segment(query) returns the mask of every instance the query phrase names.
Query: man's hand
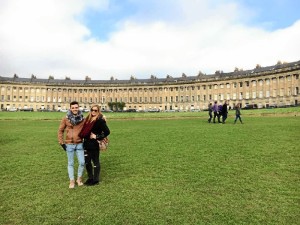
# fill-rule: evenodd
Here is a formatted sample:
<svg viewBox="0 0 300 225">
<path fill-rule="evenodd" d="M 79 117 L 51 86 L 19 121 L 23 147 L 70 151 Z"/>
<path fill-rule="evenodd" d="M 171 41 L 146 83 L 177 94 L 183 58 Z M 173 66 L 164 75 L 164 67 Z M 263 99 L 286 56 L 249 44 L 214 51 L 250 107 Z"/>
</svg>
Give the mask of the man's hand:
<svg viewBox="0 0 300 225">
<path fill-rule="evenodd" d="M 66 144 L 61 144 L 61 146 L 64 150 L 65 152 L 66 150 Z"/>
</svg>

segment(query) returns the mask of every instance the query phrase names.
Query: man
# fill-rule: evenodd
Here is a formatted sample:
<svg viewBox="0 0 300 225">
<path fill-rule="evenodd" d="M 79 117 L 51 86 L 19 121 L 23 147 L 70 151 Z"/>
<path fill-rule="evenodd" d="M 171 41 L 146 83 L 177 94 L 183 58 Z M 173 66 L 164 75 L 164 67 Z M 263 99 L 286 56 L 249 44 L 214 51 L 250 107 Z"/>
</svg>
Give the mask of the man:
<svg viewBox="0 0 300 225">
<path fill-rule="evenodd" d="M 209 103 L 208 107 L 209 117 L 208 122 L 211 123 L 212 117 L 213 108 L 212 103 Z"/>
<path fill-rule="evenodd" d="M 218 108 L 217 101 L 215 101 L 212 109 L 214 114 L 213 121 L 214 124 L 215 122 L 216 117 L 218 117 Z"/>
<path fill-rule="evenodd" d="M 84 157 L 84 152 L 82 140 L 83 139 L 78 136 L 82 128 L 84 123 L 84 119 L 82 113 L 79 109 L 79 105 L 77 101 L 70 102 L 70 108 L 67 113 L 67 116 L 62 119 L 59 126 L 58 133 L 58 139 L 59 143 L 62 147 L 67 153 L 68 161 L 68 173 L 70 181 L 69 188 L 75 188 L 74 167 L 74 154 L 76 153 L 78 161 L 78 171 L 77 182 L 78 186 L 83 186 L 82 177 L 83 173 L 85 164 Z M 66 136 L 64 141 L 64 134 L 66 131 Z"/>
<path fill-rule="evenodd" d="M 228 112 L 227 104 L 227 101 L 225 101 L 224 105 L 222 107 L 222 122 L 224 125 L 227 118 Z"/>
<path fill-rule="evenodd" d="M 221 120 L 222 114 L 222 110 L 223 106 L 221 102 L 218 106 L 218 123 L 222 123 Z"/>
</svg>

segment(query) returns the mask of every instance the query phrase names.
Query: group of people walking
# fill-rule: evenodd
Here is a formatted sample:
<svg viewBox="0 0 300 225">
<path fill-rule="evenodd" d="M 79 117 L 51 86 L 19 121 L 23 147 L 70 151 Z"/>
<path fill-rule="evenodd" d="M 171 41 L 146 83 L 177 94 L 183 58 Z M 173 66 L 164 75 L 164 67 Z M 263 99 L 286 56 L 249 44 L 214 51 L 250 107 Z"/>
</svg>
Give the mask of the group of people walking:
<svg viewBox="0 0 300 225">
<path fill-rule="evenodd" d="M 87 185 L 91 186 L 99 184 L 100 180 L 100 155 L 99 142 L 105 138 L 111 133 L 106 123 L 106 119 L 101 112 L 99 105 L 93 105 L 87 117 L 85 119 L 79 108 L 78 102 L 74 101 L 70 103 L 70 108 L 67 113 L 66 117 L 61 120 L 58 131 L 58 141 L 59 143 L 67 154 L 68 162 L 68 173 L 70 181 L 69 188 L 75 188 L 76 182 L 78 186 Z M 77 178 L 75 182 L 74 169 L 74 157 L 76 153 L 78 161 L 78 167 Z M 83 183 L 83 176 L 84 168 L 86 168 L 88 179 Z"/>
<path fill-rule="evenodd" d="M 218 123 L 223 123 L 224 125 L 228 115 L 228 103 L 226 100 L 223 105 L 221 104 L 218 105 L 216 100 L 214 103 L 214 106 L 211 102 L 208 107 L 209 117 L 208 121 L 210 124 L 213 120 L 213 123 L 216 123 L 216 118 Z M 235 109 L 235 113 L 236 119 L 235 117 L 234 124 L 235 124 L 238 119 L 242 123 L 240 108 L 240 104 L 236 104 L 234 108 Z"/>
</svg>

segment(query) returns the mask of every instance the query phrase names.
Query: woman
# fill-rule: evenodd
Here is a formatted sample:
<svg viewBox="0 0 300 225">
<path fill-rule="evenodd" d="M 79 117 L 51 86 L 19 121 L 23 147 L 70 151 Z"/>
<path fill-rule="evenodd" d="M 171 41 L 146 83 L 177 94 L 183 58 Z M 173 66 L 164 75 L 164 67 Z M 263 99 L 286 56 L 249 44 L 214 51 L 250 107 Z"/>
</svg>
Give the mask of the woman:
<svg viewBox="0 0 300 225">
<path fill-rule="evenodd" d="M 99 155 L 100 157 L 99 145 L 98 141 L 100 141 L 109 135 L 110 131 L 106 124 L 106 122 L 102 114 L 98 105 L 92 105 L 90 112 L 86 118 L 80 135 L 84 140 L 83 144 L 85 152 L 85 159 L 86 167 L 88 178 L 84 184 L 89 185 L 95 185 L 99 184 L 100 179 L 100 162 Z"/>
</svg>

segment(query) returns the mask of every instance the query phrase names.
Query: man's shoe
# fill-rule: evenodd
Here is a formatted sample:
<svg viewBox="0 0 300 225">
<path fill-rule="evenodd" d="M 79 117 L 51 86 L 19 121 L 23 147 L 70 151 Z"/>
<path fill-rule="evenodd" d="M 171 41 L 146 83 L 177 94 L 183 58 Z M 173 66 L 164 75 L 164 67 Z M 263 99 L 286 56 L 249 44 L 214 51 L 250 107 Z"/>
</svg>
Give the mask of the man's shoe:
<svg viewBox="0 0 300 225">
<path fill-rule="evenodd" d="M 72 189 L 76 188 L 75 187 L 75 180 L 70 180 L 69 188 Z"/>
<path fill-rule="evenodd" d="M 78 177 L 76 183 L 77 181 L 78 186 L 83 186 L 84 185 L 82 181 L 82 177 Z"/>
</svg>

